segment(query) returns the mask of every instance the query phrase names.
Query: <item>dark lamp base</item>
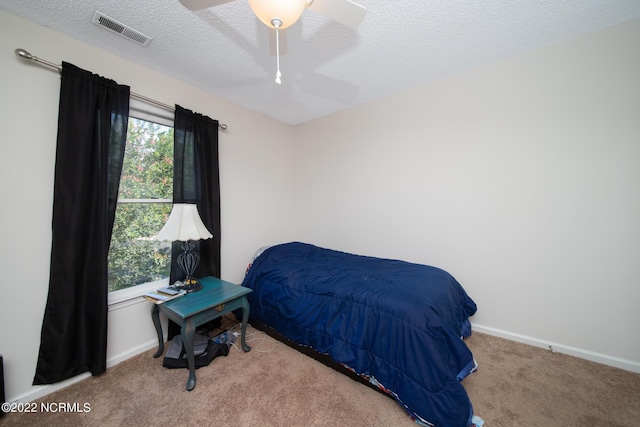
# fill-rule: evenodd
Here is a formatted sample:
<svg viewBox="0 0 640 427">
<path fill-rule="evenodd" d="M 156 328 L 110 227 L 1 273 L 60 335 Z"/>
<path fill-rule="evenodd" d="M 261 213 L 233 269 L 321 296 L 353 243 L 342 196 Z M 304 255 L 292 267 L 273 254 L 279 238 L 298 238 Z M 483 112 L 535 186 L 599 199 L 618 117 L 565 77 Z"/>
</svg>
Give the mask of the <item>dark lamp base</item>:
<svg viewBox="0 0 640 427">
<path fill-rule="evenodd" d="M 201 283 L 196 279 L 192 278 L 190 279 L 186 279 L 180 289 L 184 289 L 188 292 L 195 292 L 201 290 L 203 287 Z"/>
</svg>

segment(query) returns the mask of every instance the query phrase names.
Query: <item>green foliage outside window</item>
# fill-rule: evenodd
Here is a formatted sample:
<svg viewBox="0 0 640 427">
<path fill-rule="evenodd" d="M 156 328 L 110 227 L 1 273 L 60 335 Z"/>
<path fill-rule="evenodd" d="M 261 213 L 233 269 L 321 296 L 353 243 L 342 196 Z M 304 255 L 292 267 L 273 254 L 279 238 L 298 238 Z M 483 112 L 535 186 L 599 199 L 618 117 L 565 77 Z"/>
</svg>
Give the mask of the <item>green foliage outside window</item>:
<svg viewBox="0 0 640 427">
<path fill-rule="evenodd" d="M 134 118 L 130 118 L 117 207 L 109 254 L 108 267 L 109 292 L 168 277 L 171 258 L 170 243 L 153 241 L 152 237 L 162 228 L 170 214 L 173 185 L 173 129 L 162 125 Z M 157 201 L 164 198 L 164 202 Z"/>
</svg>

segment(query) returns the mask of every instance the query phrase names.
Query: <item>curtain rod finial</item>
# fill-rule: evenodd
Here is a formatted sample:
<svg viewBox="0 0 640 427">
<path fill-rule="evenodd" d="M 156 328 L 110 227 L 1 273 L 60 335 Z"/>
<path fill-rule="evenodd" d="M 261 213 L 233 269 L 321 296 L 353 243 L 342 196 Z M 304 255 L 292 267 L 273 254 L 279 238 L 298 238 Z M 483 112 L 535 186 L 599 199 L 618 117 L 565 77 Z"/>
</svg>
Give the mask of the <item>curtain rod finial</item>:
<svg viewBox="0 0 640 427">
<path fill-rule="evenodd" d="M 33 59 L 33 56 L 27 51 L 21 48 L 19 48 L 14 51 L 17 56 L 23 59 L 27 59 L 29 60 Z"/>
</svg>

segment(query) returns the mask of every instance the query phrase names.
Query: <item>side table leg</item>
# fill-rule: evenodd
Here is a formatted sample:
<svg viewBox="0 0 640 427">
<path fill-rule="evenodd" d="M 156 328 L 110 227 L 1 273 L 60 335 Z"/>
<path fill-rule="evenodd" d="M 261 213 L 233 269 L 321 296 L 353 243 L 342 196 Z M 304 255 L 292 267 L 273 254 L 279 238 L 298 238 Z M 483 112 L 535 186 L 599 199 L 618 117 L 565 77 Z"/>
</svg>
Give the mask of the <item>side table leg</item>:
<svg viewBox="0 0 640 427">
<path fill-rule="evenodd" d="M 157 358 L 162 355 L 164 348 L 164 344 L 163 337 L 162 328 L 159 316 L 159 310 L 158 305 L 154 304 L 153 305 L 151 312 L 152 319 L 157 333 L 158 339 L 158 349 L 152 357 Z"/>
<path fill-rule="evenodd" d="M 194 389 L 196 384 L 195 367 L 194 349 L 193 344 L 193 338 L 195 330 L 195 325 L 193 319 L 189 317 L 182 326 L 181 331 L 182 336 L 188 363 L 189 373 L 188 379 L 186 385 L 186 390 L 190 391 Z"/>
<path fill-rule="evenodd" d="M 246 329 L 248 321 L 250 307 L 246 298 L 246 296 L 242 296 L 242 308 L 243 312 L 241 330 L 241 344 L 245 353 L 251 350 L 251 348 L 246 342 Z"/>
</svg>

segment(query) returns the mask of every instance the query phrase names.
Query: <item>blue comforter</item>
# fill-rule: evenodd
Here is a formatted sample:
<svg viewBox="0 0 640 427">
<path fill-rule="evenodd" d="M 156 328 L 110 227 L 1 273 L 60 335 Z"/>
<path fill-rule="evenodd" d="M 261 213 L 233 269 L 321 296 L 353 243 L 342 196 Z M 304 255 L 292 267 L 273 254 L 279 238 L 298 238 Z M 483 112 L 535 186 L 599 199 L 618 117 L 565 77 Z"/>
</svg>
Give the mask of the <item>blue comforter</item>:
<svg viewBox="0 0 640 427">
<path fill-rule="evenodd" d="M 271 247 L 255 259 L 242 285 L 254 290 L 247 296 L 250 303 L 250 318 L 273 328 L 290 340 L 312 348 L 353 369 L 356 373 L 368 377 L 403 405 L 409 414 L 421 423 L 450 427 L 465 427 L 470 425 L 473 412 L 470 400 L 460 381 L 477 367 L 471 352 L 461 338 L 471 333 L 468 318 L 476 312 L 476 305 L 452 276 L 439 268 L 399 261 L 355 255 L 296 242 Z"/>
</svg>

